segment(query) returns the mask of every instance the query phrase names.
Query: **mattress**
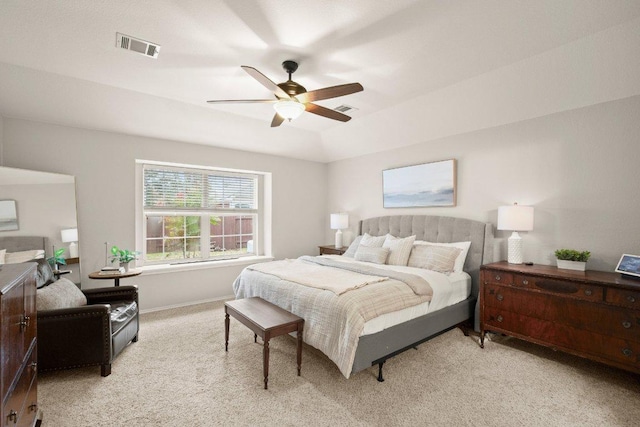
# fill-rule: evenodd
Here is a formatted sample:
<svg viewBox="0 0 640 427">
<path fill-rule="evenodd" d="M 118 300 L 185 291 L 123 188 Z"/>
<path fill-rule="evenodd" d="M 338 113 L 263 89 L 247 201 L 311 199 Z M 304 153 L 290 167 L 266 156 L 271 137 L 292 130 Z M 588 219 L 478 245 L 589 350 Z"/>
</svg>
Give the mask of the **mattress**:
<svg viewBox="0 0 640 427">
<path fill-rule="evenodd" d="M 393 270 L 416 275 L 425 278 L 430 284 L 433 290 L 433 297 L 431 301 L 427 302 L 398 311 L 384 314 L 366 322 L 361 336 L 377 333 L 385 329 L 421 316 L 455 304 L 469 297 L 471 289 L 471 276 L 465 272 L 446 274 L 414 267 L 386 265 L 376 265 L 377 268 Z M 322 255 L 328 258 L 337 258 L 341 260 L 356 263 L 362 263 L 351 258 L 337 255 Z"/>
</svg>

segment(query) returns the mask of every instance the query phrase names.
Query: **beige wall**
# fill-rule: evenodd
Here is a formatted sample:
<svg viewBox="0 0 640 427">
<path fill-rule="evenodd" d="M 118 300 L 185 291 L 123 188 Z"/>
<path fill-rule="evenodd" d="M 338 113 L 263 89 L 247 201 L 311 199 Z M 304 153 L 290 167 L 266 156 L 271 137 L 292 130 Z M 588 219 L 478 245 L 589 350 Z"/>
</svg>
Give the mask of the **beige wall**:
<svg viewBox="0 0 640 427">
<path fill-rule="evenodd" d="M 0 115 L 0 166 L 3 166 L 3 136 L 4 134 L 3 129 L 4 123 L 4 119 L 2 115 Z"/>
<path fill-rule="evenodd" d="M 140 159 L 268 172 L 272 173 L 272 186 L 273 207 L 272 230 L 273 254 L 277 259 L 317 253 L 316 245 L 323 242 L 326 223 L 326 165 L 319 163 L 179 142 L 58 126 L 16 119 L 4 118 L 4 161 L 7 166 L 69 174 L 76 176 L 81 265 L 83 274 L 83 287 L 95 287 L 108 285 L 103 281 L 90 281 L 86 276 L 104 265 L 104 241 L 126 248 L 135 248 L 135 159 Z M 145 274 L 129 281 L 140 285 L 141 309 L 151 309 L 189 303 L 232 295 L 231 284 L 243 267 L 237 266 L 159 274 Z"/>
<path fill-rule="evenodd" d="M 587 268 L 612 271 L 622 253 L 640 254 L 640 223 L 637 219 L 640 206 L 637 190 L 640 179 L 638 160 L 640 156 L 640 95 L 629 98 L 460 135 L 453 136 L 381 153 L 330 163 L 328 173 L 329 212 L 346 211 L 350 214 L 350 233 L 344 235 L 348 241 L 352 240 L 359 219 L 375 216 L 399 214 L 429 214 L 471 218 L 496 224 L 497 207 L 515 202 L 535 207 L 535 230 L 521 234 L 525 244 L 524 258 L 536 263 L 551 264 L 555 262 L 552 254 L 555 249 L 563 247 L 592 251 L 592 257 Z M 382 204 L 382 170 L 450 158 L 458 159 L 457 208 L 383 209 Z M 506 239 L 510 232 L 499 231 L 499 258 L 506 259 Z M 333 232 L 328 230 L 324 237 L 326 242 L 332 242 Z"/>
</svg>

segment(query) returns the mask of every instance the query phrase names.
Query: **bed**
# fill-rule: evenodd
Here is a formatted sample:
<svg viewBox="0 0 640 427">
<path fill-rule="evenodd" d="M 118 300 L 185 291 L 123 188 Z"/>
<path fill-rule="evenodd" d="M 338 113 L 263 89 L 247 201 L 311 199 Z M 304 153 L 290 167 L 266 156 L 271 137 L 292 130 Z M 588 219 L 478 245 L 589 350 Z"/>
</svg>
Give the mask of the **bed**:
<svg viewBox="0 0 640 427">
<path fill-rule="evenodd" d="M 383 266 L 376 265 L 371 275 L 386 276 L 383 281 L 370 280 L 370 284 L 338 295 L 327 290 L 309 288 L 310 284 L 300 285 L 279 273 L 279 278 L 266 267 L 248 266 L 235 281 L 233 287 L 236 298 L 259 296 L 305 319 L 305 342 L 321 350 L 335 363 L 345 377 L 375 365 L 379 367 L 378 381 L 383 381 L 382 366 L 386 360 L 431 338 L 465 323 L 473 323 L 478 330 L 477 304 L 480 265 L 493 261 L 493 228 L 491 224 L 468 219 L 438 216 L 418 215 L 399 215 L 372 218 L 361 221 L 358 235 L 383 236 L 390 234 L 398 239 L 416 235 L 416 240 L 441 243 L 471 242 L 464 264 L 462 277 L 467 277 L 467 293 L 452 304 L 444 304 L 436 310 L 413 310 L 412 307 L 429 306 L 434 301 L 413 289 L 416 295 L 404 295 L 398 299 L 410 299 L 409 306 L 393 312 L 382 312 L 380 316 L 367 317 L 361 330 L 354 336 L 326 337 L 327 332 L 315 317 L 323 317 L 337 323 L 352 323 L 351 318 L 343 320 L 325 300 L 344 301 L 350 298 L 355 301 L 357 293 L 368 292 L 382 298 L 392 298 L 380 289 L 391 289 L 389 284 L 393 284 L 395 290 L 398 281 L 409 283 L 401 267 L 392 269 L 402 272 L 390 272 Z M 309 264 L 318 263 L 325 266 L 344 268 L 334 263 L 348 264 L 352 261 L 334 255 L 317 257 L 304 257 L 303 261 Z M 328 340 L 339 341 L 349 349 L 347 360 L 338 359 L 335 349 L 324 344 Z M 430 280 L 442 280 L 431 272 L 426 271 L 420 274 Z M 396 316 L 390 323 L 375 324 L 382 319 Z M 344 267 L 367 275 L 369 271 L 359 271 L 360 265 L 353 267 Z M 405 267 L 407 273 L 414 275 L 410 268 Z M 435 302 L 437 293 L 432 295 Z M 440 285 L 431 287 L 437 290 Z M 416 282 L 419 287 L 422 282 Z"/>
</svg>

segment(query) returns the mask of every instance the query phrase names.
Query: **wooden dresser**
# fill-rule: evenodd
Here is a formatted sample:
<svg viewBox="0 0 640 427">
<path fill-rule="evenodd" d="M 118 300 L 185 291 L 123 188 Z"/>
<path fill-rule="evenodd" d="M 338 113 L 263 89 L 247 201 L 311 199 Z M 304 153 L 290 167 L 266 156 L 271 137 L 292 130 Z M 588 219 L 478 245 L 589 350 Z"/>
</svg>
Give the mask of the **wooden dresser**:
<svg viewBox="0 0 640 427">
<path fill-rule="evenodd" d="M 2 346 L 0 360 L 0 387 L 2 398 L 0 413 L 1 427 L 16 426 L 20 427 L 38 425 L 40 418 L 37 402 L 37 346 L 36 323 L 37 319 L 36 306 L 36 263 L 31 263 L 1 265 L 0 273 L 0 342 Z"/>
<path fill-rule="evenodd" d="M 536 265 L 532 266 L 509 264 L 505 261 L 481 266 L 481 287 L 480 291 L 481 347 L 484 347 L 485 331 L 494 331 L 546 346 L 640 374 L 640 280 L 625 278 L 618 273 L 595 271 L 582 272 L 559 269 L 553 266 Z"/>
</svg>

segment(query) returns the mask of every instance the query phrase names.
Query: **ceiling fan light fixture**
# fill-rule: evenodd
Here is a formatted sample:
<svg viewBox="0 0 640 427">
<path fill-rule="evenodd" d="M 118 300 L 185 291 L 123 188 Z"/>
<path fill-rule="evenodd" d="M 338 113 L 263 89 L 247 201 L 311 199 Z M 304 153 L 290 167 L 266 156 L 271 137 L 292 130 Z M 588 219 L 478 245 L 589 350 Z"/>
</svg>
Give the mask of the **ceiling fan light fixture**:
<svg viewBox="0 0 640 427">
<path fill-rule="evenodd" d="M 278 115 L 285 119 L 287 119 L 290 121 L 300 116 L 305 110 L 305 106 L 301 103 L 296 101 L 290 100 L 282 100 L 274 104 L 274 108 Z"/>
</svg>

